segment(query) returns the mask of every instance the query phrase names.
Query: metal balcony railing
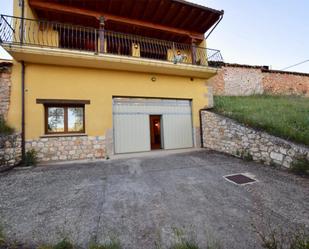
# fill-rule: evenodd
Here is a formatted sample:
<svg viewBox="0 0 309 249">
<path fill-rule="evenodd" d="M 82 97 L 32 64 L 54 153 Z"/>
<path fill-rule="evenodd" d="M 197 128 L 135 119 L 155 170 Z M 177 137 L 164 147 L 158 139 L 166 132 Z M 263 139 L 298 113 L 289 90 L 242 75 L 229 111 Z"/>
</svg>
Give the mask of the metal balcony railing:
<svg viewBox="0 0 309 249">
<path fill-rule="evenodd" d="M 204 66 L 218 67 L 222 64 L 223 59 L 219 50 L 205 48 L 190 44 L 180 43 L 121 33 L 105 30 L 62 23 L 30 19 L 1 15 L 0 24 L 0 43 L 6 45 L 12 45 L 31 46 L 64 49 L 78 51 L 83 51 L 92 52 L 95 54 L 112 54 L 122 56 L 131 56 L 137 58 L 142 58 L 166 61 Z"/>
</svg>

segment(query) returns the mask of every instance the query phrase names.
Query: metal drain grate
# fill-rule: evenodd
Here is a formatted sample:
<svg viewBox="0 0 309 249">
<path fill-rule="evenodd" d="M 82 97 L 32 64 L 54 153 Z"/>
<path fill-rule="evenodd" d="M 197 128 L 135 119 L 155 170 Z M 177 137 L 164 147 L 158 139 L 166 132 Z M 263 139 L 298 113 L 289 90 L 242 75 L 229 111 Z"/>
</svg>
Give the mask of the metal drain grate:
<svg viewBox="0 0 309 249">
<path fill-rule="evenodd" d="M 238 185 L 242 185 L 251 183 L 256 182 L 256 180 L 244 174 L 234 174 L 232 175 L 224 176 L 224 178 L 233 183 L 234 183 Z"/>
</svg>

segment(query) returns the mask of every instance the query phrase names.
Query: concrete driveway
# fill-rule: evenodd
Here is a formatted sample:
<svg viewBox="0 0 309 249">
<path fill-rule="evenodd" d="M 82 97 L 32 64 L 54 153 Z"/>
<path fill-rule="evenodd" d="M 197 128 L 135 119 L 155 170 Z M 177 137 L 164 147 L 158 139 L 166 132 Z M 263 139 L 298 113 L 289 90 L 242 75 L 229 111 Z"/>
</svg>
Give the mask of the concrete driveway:
<svg viewBox="0 0 309 249">
<path fill-rule="evenodd" d="M 86 246 L 91 237 L 96 237 L 100 242 L 109 237 L 116 237 L 120 239 L 125 248 L 149 249 L 154 248 L 155 241 L 161 240 L 163 245 L 168 245 L 175 238 L 173 228 L 180 228 L 190 237 L 196 238 L 200 245 L 204 245 L 208 239 L 219 241 L 224 248 L 261 248 L 258 238 L 252 228 L 252 223 L 261 229 L 262 223 L 293 230 L 299 226 L 309 226 L 309 180 L 254 163 L 250 163 L 228 156 L 204 150 L 179 154 L 155 155 L 149 157 L 124 159 L 71 165 L 51 165 L 23 171 L 13 171 L 0 175 L 0 213 L 1 221 L 9 238 L 31 244 L 39 242 L 54 242 L 64 237 L 69 237 L 81 246 Z M 259 182 L 249 185 L 239 186 L 225 180 L 222 176 L 241 172 L 247 172 L 253 174 Z"/>
</svg>

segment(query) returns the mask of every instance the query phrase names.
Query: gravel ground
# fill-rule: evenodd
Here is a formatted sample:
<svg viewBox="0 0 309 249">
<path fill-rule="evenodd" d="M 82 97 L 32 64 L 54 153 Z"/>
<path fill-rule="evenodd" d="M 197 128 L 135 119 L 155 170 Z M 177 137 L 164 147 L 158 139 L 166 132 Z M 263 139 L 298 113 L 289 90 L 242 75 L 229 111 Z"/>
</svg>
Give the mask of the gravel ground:
<svg viewBox="0 0 309 249">
<path fill-rule="evenodd" d="M 88 163 L 62 164 L 43 166 L 28 170 L 14 170 L 0 175 L 0 220 L 9 239 L 32 245 L 39 243 L 54 243 L 66 236 L 82 247 L 86 247 L 91 237 L 103 242 L 110 237 L 117 237 L 126 249 L 148 249 L 155 248 L 155 242 L 161 241 L 164 247 L 175 241 L 175 228 L 183 230 L 188 237 L 196 239 L 201 246 L 205 246 L 208 240 L 219 241 L 223 248 L 234 249 L 261 248 L 259 240 L 251 224 L 262 230 L 268 224 L 274 227 L 293 231 L 298 227 L 309 228 L 309 180 L 251 162 L 247 162 L 225 155 L 204 150 L 177 154 L 161 155 Z M 258 181 L 252 184 L 239 186 L 225 180 L 222 176 L 245 172 L 253 175 Z"/>
</svg>

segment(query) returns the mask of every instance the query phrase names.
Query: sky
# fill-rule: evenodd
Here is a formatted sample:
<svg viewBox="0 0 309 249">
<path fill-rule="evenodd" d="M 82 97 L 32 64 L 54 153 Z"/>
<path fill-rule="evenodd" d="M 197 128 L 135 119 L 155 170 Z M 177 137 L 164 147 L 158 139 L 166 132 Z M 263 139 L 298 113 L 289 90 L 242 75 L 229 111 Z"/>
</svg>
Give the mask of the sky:
<svg viewBox="0 0 309 249">
<path fill-rule="evenodd" d="M 221 50 L 225 62 L 234 63 L 256 65 L 264 65 L 271 66 L 272 69 L 280 70 L 289 66 L 308 60 L 307 62 L 301 65 L 288 69 L 290 71 L 309 72 L 309 0 L 191 0 L 189 1 L 209 7 L 225 11 L 224 17 L 222 21 L 208 39 L 208 47 Z M 0 13 L 12 15 L 12 0 L 0 0 Z M 0 57 L 5 59 L 9 57 L 1 47 Z"/>
</svg>

